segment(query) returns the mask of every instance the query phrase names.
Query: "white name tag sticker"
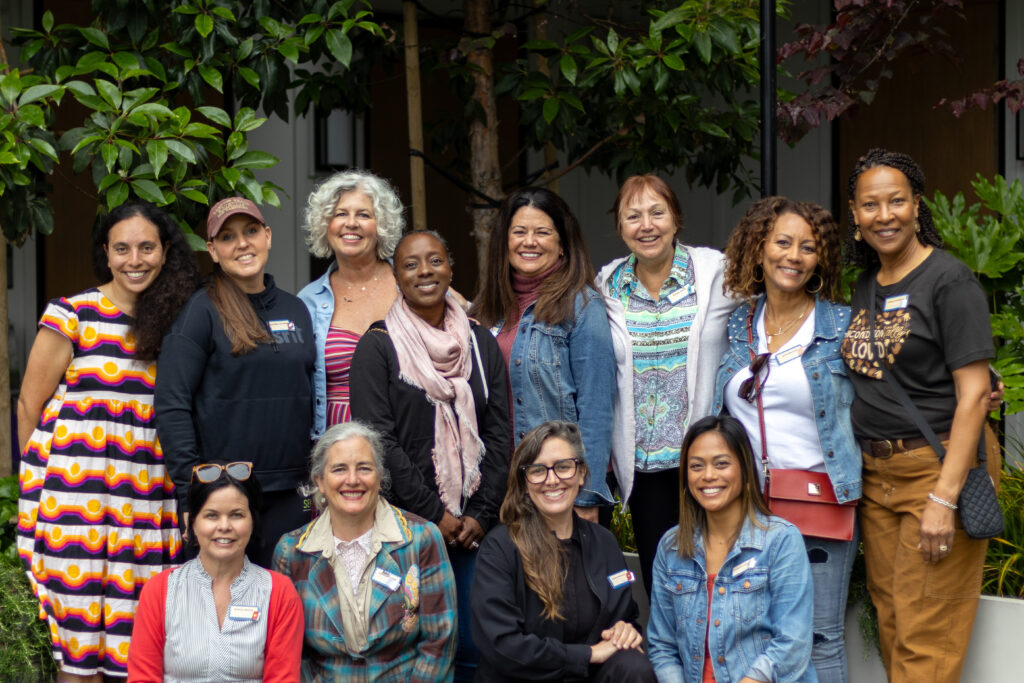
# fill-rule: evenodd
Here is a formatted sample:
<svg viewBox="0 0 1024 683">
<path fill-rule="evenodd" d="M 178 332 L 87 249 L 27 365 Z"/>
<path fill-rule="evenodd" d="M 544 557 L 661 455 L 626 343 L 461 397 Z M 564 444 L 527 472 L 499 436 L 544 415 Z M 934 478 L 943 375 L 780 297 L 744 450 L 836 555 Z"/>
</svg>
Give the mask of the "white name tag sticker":
<svg viewBox="0 0 1024 683">
<path fill-rule="evenodd" d="M 272 332 L 278 332 L 295 331 L 296 327 L 292 321 L 288 320 L 269 320 L 268 324 Z"/>
<path fill-rule="evenodd" d="M 673 304 L 677 303 L 683 299 L 688 293 L 685 289 L 680 288 L 676 290 L 669 294 L 668 299 Z"/>
<path fill-rule="evenodd" d="M 627 569 L 624 569 L 620 571 L 612 574 L 607 577 L 607 578 L 612 588 L 617 589 L 634 582 L 635 580 L 635 574 Z"/>
<path fill-rule="evenodd" d="M 258 621 L 260 614 L 259 608 L 254 606 L 240 605 L 229 605 L 228 618 L 233 621 Z"/>
<path fill-rule="evenodd" d="M 756 565 L 756 558 L 751 558 L 733 568 L 732 573 L 733 577 L 739 576 L 748 570 L 754 568 Z"/>
<path fill-rule="evenodd" d="M 780 365 L 787 363 L 797 358 L 801 357 L 805 349 L 803 345 L 797 345 L 776 354 L 775 358 L 776 362 Z"/>
<path fill-rule="evenodd" d="M 884 301 L 883 311 L 901 310 L 907 307 L 909 303 L 909 294 L 903 294 L 886 298 Z"/>
<path fill-rule="evenodd" d="M 372 581 L 385 587 L 392 591 L 394 591 L 398 589 L 401 583 L 400 577 L 385 570 L 379 567 L 376 567 L 371 577 Z"/>
</svg>

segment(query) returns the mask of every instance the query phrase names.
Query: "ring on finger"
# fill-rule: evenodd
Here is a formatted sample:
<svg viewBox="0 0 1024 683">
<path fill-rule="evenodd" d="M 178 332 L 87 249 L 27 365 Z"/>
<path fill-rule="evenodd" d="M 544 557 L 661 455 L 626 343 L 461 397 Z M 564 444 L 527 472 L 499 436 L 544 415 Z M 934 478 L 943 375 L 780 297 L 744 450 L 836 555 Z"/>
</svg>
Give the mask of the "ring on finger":
<svg viewBox="0 0 1024 683">
<path fill-rule="evenodd" d="M 938 548 L 940 552 L 948 552 L 949 550 L 949 546 L 945 544 L 941 544 Z"/>
</svg>

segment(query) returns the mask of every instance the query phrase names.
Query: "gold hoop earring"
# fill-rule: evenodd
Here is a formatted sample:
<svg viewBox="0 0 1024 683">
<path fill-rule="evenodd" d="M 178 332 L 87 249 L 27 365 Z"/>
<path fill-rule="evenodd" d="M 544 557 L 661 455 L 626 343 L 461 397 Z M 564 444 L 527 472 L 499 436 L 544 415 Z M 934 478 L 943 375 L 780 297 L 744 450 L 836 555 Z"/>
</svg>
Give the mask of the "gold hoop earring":
<svg viewBox="0 0 1024 683">
<path fill-rule="evenodd" d="M 806 291 L 811 294 L 816 294 L 822 290 L 824 283 L 822 276 L 817 271 L 812 274 L 812 278 L 807 281 L 809 282 L 816 276 L 819 280 L 817 287 L 812 289 L 806 289 L 806 284 L 805 287 Z"/>
<path fill-rule="evenodd" d="M 918 221 L 916 219 L 915 221 L 915 231 L 916 233 L 920 233 L 921 231 L 921 227 Z"/>
<path fill-rule="evenodd" d="M 753 281 L 759 284 L 764 282 L 764 270 L 762 264 L 756 264 L 754 270 Z M 760 269 L 760 280 L 758 277 L 758 269 Z"/>
<path fill-rule="evenodd" d="M 862 234 L 858 226 L 855 230 L 853 237 L 854 240 L 858 242 L 862 241 Z"/>
</svg>

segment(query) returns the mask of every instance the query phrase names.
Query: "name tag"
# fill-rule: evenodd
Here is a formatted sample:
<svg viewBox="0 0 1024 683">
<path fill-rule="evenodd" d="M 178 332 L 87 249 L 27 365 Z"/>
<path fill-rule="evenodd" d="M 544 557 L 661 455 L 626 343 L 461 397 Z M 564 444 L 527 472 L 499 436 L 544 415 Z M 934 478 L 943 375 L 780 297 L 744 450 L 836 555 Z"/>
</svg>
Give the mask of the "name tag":
<svg viewBox="0 0 1024 683">
<path fill-rule="evenodd" d="M 296 326 L 291 320 L 270 320 L 268 324 L 272 332 L 277 332 L 296 331 Z"/>
<path fill-rule="evenodd" d="M 682 300 L 683 298 L 687 296 L 689 292 L 688 289 L 681 288 L 676 290 L 669 294 L 668 299 L 671 303 L 675 304 Z"/>
<path fill-rule="evenodd" d="M 801 357 L 805 349 L 802 345 L 797 345 L 776 354 L 775 359 L 779 365 L 787 363 L 797 358 Z"/>
<path fill-rule="evenodd" d="M 732 576 L 735 577 L 740 575 L 750 569 L 754 568 L 756 565 L 756 558 L 751 558 L 733 568 L 732 572 Z"/>
<path fill-rule="evenodd" d="M 254 606 L 238 605 L 229 605 L 228 617 L 230 621 L 257 621 L 260 615 L 259 608 Z"/>
<path fill-rule="evenodd" d="M 905 294 L 885 298 L 884 302 L 883 311 L 901 310 L 907 307 L 909 302 L 909 295 Z"/>
<path fill-rule="evenodd" d="M 634 582 L 635 580 L 635 574 L 627 569 L 625 569 L 608 576 L 607 578 L 612 588 L 617 589 Z"/>
<path fill-rule="evenodd" d="M 371 579 L 374 582 L 387 588 L 393 592 L 399 588 L 401 581 L 400 577 L 385 570 L 377 566 L 372 574 Z"/>
</svg>

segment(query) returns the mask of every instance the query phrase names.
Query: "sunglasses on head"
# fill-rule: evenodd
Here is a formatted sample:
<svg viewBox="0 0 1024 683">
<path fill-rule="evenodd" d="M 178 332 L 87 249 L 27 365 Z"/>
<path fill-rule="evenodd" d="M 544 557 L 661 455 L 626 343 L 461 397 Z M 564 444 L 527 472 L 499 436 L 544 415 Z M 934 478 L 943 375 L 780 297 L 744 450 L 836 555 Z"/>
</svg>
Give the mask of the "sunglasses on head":
<svg viewBox="0 0 1024 683">
<path fill-rule="evenodd" d="M 249 479 L 252 474 L 253 466 L 253 462 L 241 461 L 237 461 L 225 464 L 209 463 L 194 466 L 192 472 L 192 481 L 197 481 L 208 484 L 217 481 L 225 472 L 237 481 L 244 481 Z"/>
<path fill-rule="evenodd" d="M 766 381 L 770 372 L 770 363 L 771 353 L 763 353 L 754 357 L 749 367 L 751 376 L 741 383 L 738 393 L 739 396 L 749 402 L 753 402 L 763 390 Z M 763 368 L 765 372 L 764 378 L 757 382 L 758 376 L 761 372 Z"/>
</svg>

